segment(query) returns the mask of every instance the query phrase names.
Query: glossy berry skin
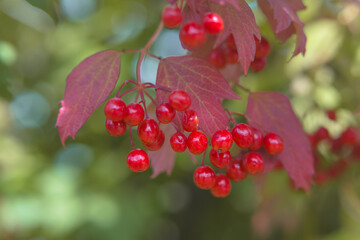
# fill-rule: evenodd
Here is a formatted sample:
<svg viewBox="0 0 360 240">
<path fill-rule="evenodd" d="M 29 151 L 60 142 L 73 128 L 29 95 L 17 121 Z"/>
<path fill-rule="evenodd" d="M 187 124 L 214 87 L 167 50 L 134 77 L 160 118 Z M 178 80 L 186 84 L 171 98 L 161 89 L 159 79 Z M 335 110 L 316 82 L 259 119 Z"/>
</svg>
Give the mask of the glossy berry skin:
<svg viewBox="0 0 360 240">
<path fill-rule="evenodd" d="M 126 125 L 124 121 L 115 121 L 108 119 L 106 119 L 105 125 L 107 130 L 110 135 L 115 137 L 120 136 L 124 134 L 125 134 L 126 130 Z"/>
<path fill-rule="evenodd" d="M 226 168 L 229 164 L 231 160 L 231 155 L 229 151 L 223 153 L 219 153 L 213 149 L 211 149 L 209 155 L 210 162 L 211 162 L 214 167 L 222 169 L 222 168 Z"/>
<path fill-rule="evenodd" d="M 152 119 L 146 119 L 142 121 L 138 127 L 138 131 L 137 129 L 139 139 L 145 144 L 149 144 L 153 143 L 157 140 L 160 131 L 158 123 L 154 120 Z"/>
<path fill-rule="evenodd" d="M 249 148 L 253 143 L 254 138 L 252 128 L 246 124 L 241 123 L 236 125 L 235 125 L 232 131 L 232 134 L 234 142 L 241 148 Z"/>
<path fill-rule="evenodd" d="M 163 145 L 165 140 L 165 136 L 163 131 L 161 130 L 160 130 L 158 138 L 156 139 L 154 143 L 148 144 L 144 144 L 144 147 L 149 150 L 152 151 L 156 151 L 160 149 Z"/>
<path fill-rule="evenodd" d="M 211 12 L 204 14 L 202 21 L 204 27 L 207 32 L 211 34 L 217 34 L 221 32 L 224 28 L 224 23 L 222 17 L 215 13 Z"/>
<path fill-rule="evenodd" d="M 184 111 L 188 109 L 190 107 L 191 103 L 191 99 L 189 95 L 185 91 L 181 90 L 175 90 L 168 96 L 169 103 L 175 110 L 180 111 Z"/>
<path fill-rule="evenodd" d="M 208 189 L 212 188 L 215 184 L 216 183 L 216 179 L 214 170 L 210 167 L 205 165 L 206 166 L 201 166 L 196 169 L 193 176 L 195 184 L 198 188 L 203 189 Z"/>
<path fill-rule="evenodd" d="M 208 145 L 208 141 L 206 135 L 203 133 L 199 131 L 196 130 L 189 134 L 189 135 L 187 139 L 187 146 L 190 152 L 196 155 L 198 155 L 204 152 L 206 149 Z"/>
<path fill-rule="evenodd" d="M 183 16 L 180 8 L 174 5 L 170 5 L 165 7 L 162 13 L 162 21 L 165 27 L 170 28 L 175 28 L 179 26 L 183 19 Z"/>
<path fill-rule="evenodd" d="M 104 111 L 106 118 L 115 121 L 119 121 L 123 120 L 126 115 L 126 105 L 124 101 L 121 98 L 115 97 L 113 98 L 112 98 L 105 104 Z"/>
<path fill-rule="evenodd" d="M 211 51 L 209 56 L 209 60 L 211 64 L 220 69 L 221 68 L 225 67 L 226 63 L 226 61 L 224 53 L 220 48 L 216 48 Z"/>
<path fill-rule="evenodd" d="M 242 162 L 242 166 L 245 171 L 251 174 L 255 174 L 263 171 L 264 163 L 264 161 L 262 157 L 259 153 L 255 152 L 249 152 L 243 157 Z"/>
<path fill-rule="evenodd" d="M 216 180 L 215 184 L 210 190 L 213 196 L 221 198 L 225 197 L 230 193 L 231 189 L 231 184 L 229 178 L 225 175 L 221 173 L 217 173 L 219 174 L 216 174 Z"/>
<path fill-rule="evenodd" d="M 269 133 L 265 136 L 264 141 L 264 147 L 267 152 L 273 155 L 278 154 L 282 152 L 284 147 L 283 139 L 278 135 L 274 133 Z"/>
<path fill-rule="evenodd" d="M 148 169 L 150 162 L 147 154 L 144 150 L 140 149 L 135 149 L 130 152 L 127 157 L 127 163 L 129 168 L 134 172 L 142 172 Z"/>
<path fill-rule="evenodd" d="M 252 128 L 254 138 L 253 143 L 249 148 L 251 150 L 256 150 L 260 149 L 263 144 L 264 137 L 261 131 L 255 128 Z"/>
<path fill-rule="evenodd" d="M 170 123 L 174 118 L 176 114 L 176 113 L 173 107 L 168 103 L 164 103 L 157 106 L 156 110 L 156 114 L 157 118 L 161 123 L 166 124 Z"/>
<path fill-rule="evenodd" d="M 172 148 L 175 152 L 184 152 L 186 150 L 187 146 L 187 138 L 183 133 L 179 132 L 173 134 L 170 139 L 170 143 Z"/>
<path fill-rule="evenodd" d="M 256 48 L 255 58 L 263 58 L 269 55 L 271 48 L 270 44 L 269 43 L 266 38 L 263 37 L 262 36 L 260 42 L 255 36 Z"/>
<path fill-rule="evenodd" d="M 130 103 L 126 108 L 126 115 L 124 119 L 126 124 L 130 126 L 136 126 L 140 124 L 143 121 L 144 117 L 144 110 L 140 103 Z"/>
<path fill-rule="evenodd" d="M 196 48 L 201 46 L 205 43 L 206 39 L 206 35 L 204 27 L 200 24 L 196 22 L 190 22 L 181 27 L 179 34 L 179 37 L 182 43 L 187 46 L 191 48 Z"/>
<path fill-rule="evenodd" d="M 220 131 L 216 131 L 212 137 L 211 142 L 212 147 L 215 151 L 223 153 L 229 151 L 233 143 L 233 138 L 231 133 L 227 130 L 218 130 Z"/>
<path fill-rule="evenodd" d="M 250 69 L 254 72 L 259 72 L 263 70 L 266 66 L 266 63 L 267 61 L 265 57 L 261 58 L 255 58 L 255 59 L 250 65 Z"/>
<path fill-rule="evenodd" d="M 226 169 L 226 175 L 227 175 L 229 179 L 236 182 L 244 180 L 247 176 L 247 173 L 243 168 L 240 160 L 234 160 L 230 162 Z"/>
<path fill-rule="evenodd" d="M 190 109 L 185 111 L 182 120 L 182 125 L 184 130 L 188 132 L 191 132 L 197 129 L 199 121 L 198 115 L 197 114 L 195 110 Z"/>
</svg>

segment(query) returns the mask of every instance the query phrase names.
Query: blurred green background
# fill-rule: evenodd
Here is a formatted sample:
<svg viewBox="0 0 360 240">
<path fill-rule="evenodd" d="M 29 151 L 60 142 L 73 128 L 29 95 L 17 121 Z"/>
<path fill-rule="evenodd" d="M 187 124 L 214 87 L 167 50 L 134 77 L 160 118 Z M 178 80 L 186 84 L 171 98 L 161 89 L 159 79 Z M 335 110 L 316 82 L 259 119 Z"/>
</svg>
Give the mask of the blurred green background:
<svg viewBox="0 0 360 240">
<path fill-rule="evenodd" d="M 62 148 L 55 124 L 60 101 L 63 97 L 66 77 L 81 60 L 98 51 L 110 48 L 121 49 L 141 48 L 157 26 L 165 1 L 158 0 L 0 0 L 0 240 L 29 239 L 33 240 L 68 239 L 74 240 L 159 239 L 305 239 L 348 240 L 360 239 L 360 182 L 359 165 L 354 165 L 340 178 L 323 186 L 313 186 L 309 194 L 291 189 L 286 173 L 282 171 L 271 172 L 261 184 L 249 176 L 244 182 L 232 184 L 232 192 L 226 199 L 216 199 L 208 192 L 197 189 L 192 182 L 192 174 L 195 166 L 186 155 L 179 155 L 172 175 L 163 174 L 150 180 L 151 171 L 136 175 L 127 168 L 125 159 L 129 149 L 129 135 L 115 139 L 108 135 L 104 126 L 105 119 L 101 106 L 79 132 L 75 141 L 67 140 L 67 148 Z M 357 1 L 305 0 L 307 10 L 300 12 L 308 39 L 306 57 L 298 56 L 287 63 L 294 48 L 295 37 L 285 44 L 274 38 L 270 28 L 254 1 L 248 1 L 254 11 L 262 34 L 270 40 L 273 49 L 268 59 L 268 66 L 262 73 L 250 74 L 242 79 L 244 86 L 254 90 L 282 91 L 288 95 L 307 132 L 311 133 L 324 124 L 334 137 L 348 126 L 359 123 L 359 117 L 353 114 L 360 106 L 360 7 Z M 178 41 L 177 30 L 165 30 L 152 48 L 153 53 L 160 56 L 185 54 Z M 133 79 L 137 54 L 123 54 L 120 83 L 127 79 Z M 147 58 L 142 69 L 145 81 L 155 81 L 157 62 Z M 339 121 L 335 122 L 328 120 L 323 111 L 328 109 L 337 109 Z M 246 101 L 236 107 L 243 112 Z"/>
</svg>

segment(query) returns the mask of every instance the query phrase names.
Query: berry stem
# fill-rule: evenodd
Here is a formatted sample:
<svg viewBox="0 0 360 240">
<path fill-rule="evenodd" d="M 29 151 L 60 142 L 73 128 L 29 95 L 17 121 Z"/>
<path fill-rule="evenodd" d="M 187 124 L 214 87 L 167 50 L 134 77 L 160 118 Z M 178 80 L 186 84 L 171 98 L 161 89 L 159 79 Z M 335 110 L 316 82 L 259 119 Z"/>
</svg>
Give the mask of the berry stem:
<svg viewBox="0 0 360 240">
<path fill-rule="evenodd" d="M 163 59 L 162 58 L 151 53 L 147 52 L 147 55 L 152 58 L 159 60 Z"/>
<path fill-rule="evenodd" d="M 141 102 L 143 103 L 144 107 L 145 114 L 147 119 L 149 118 L 147 110 L 146 105 L 143 89 L 140 89 L 139 92 L 140 92 L 140 96 L 142 101 Z"/>
<path fill-rule="evenodd" d="M 120 93 L 120 92 L 124 86 L 128 84 L 128 83 L 132 83 L 136 85 L 138 85 L 138 83 L 132 80 L 127 80 L 125 81 L 124 81 L 122 85 L 120 87 L 116 95 L 118 98 L 118 96 Z"/>
<path fill-rule="evenodd" d="M 150 98 L 150 99 L 153 103 L 156 107 L 158 105 L 156 101 L 149 93 L 144 90 L 145 95 Z"/>
<path fill-rule="evenodd" d="M 164 90 L 162 91 L 172 92 L 173 90 L 169 88 L 158 84 L 154 85 L 153 83 L 148 82 L 143 84 L 145 87 L 146 88 L 154 88 L 158 90 Z"/>
<path fill-rule="evenodd" d="M 140 95 L 140 91 L 138 91 L 136 97 L 135 98 L 135 102 L 139 102 L 138 101 Z"/>
<path fill-rule="evenodd" d="M 137 80 L 138 84 L 141 84 L 141 65 L 149 49 L 157 38 L 161 32 L 163 28 L 163 24 L 162 21 L 161 21 L 156 30 L 145 46 L 145 47 L 141 49 L 140 55 L 137 64 L 137 68 L 136 73 L 137 71 Z"/>
<path fill-rule="evenodd" d="M 132 132 L 132 128 L 130 125 L 129 130 L 130 136 L 131 146 L 133 149 L 134 151 L 135 149 L 133 138 Z"/>
<path fill-rule="evenodd" d="M 227 109 L 225 109 L 225 111 L 233 124 L 236 125 L 236 122 L 233 116 L 229 110 Z"/>
<path fill-rule="evenodd" d="M 208 149 L 206 149 L 203 154 L 201 164 L 201 166 L 204 166 L 205 157 L 207 150 Z"/>
<path fill-rule="evenodd" d="M 180 132 L 179 128 L 173 123 L 175 122 L 171 122 L 171 124 L 175 129 L 177 132 Z"/>
<path fill-rule="evenodd" d="M 118 97 L 119 92 L 117 95 L 117 97 L 121 98 L 129 93 L 134 91 L 138 89 L 136 86 L 135 88 L 133 88 L 123 93 L 119 96 Z"/>
</svg>

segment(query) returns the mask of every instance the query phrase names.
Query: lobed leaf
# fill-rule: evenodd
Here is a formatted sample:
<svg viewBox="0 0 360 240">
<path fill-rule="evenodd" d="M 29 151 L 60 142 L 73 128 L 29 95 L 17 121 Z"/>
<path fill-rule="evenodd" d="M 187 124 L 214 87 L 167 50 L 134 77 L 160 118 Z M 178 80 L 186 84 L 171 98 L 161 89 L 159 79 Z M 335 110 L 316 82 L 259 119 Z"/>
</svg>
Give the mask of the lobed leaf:
<svg viewBox="0 0 360 240">
<path fill-rule="evenodd" d="M 241 99 L 232 90 L 222 75 L 212 64 L 205 60 L 191 56 L 182 56 L 178 57 L 169 57 L 161 60 L 159 64 L 156 83 L 170 88 L 174 90 L 179 89 L 185 90 L 191 97 L 192 103 L 191 108 L 197 112 L 200 120 L 199 125 L 200 129 L 210 136 L 216 131 L 228 127 L 229 119 L 221 104 L 221 99 Z M 167 97 L 168 93 L 163 91 L 158 91 L 158 98 L 160 102 L 167 101 Z"/>
<path fill-rule="evenodd" d="M 314 171 L 314 160 L 312 150 L 307 136 L 303 130 L 302 126 L 295 114 L 291 106 L 289 99 L 283 94 L 272 92 L 257 92 L 255 93 L 250 93 L 246 112 L 250 125 L 263 130 L 264 133 L 273 132 L 278 134 L 284 139 L 284 149 L 282 153 L 276 156 L 264 155 L 265 161 L 270 165 L 266 167 L 267 171 L 276 163 L 277 159 L 281 161 L 285 169 L 297 188 L 302 188 L 309 191 Z"/>
<path fill-rule="evenodd" d="M 95 54 L 87 58 L 83 61 L 71 72 L 67 78 L 64 98 L 61 102 L 62 107 L 60 108 L 56 124 L 59 129 L 60 138 L 63 145 L 65 146 L 65 140 L 69 137 L 75 138 L 75 136 L 78 131 L 92 114 L 98 106 L 103 103 L 113 90 L 118 80 L 120 72 L 120 52 L 115 50 L 107 50 Z"/>
</svg>

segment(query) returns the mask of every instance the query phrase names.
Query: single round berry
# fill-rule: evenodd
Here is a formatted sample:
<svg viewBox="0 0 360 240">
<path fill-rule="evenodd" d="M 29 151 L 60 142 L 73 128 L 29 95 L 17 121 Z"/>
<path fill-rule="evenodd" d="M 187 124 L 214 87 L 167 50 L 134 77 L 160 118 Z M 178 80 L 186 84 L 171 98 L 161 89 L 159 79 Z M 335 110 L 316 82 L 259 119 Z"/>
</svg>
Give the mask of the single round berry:
<svg viewBox="0 0 360 240">
<path fill-rule="evenodd" d="M 337 117 L 336 115 L 336 111 L 334 110 L 327 110 L 326 113 L 329 119 L 335 121 L 336 121 Z"/>
<path fill-rule="evenodd" d="M 244 180 L 247 176 L 247 173 L 243 168 L 240 160 L 232 160 L 228 166 L 227 166 L 226 170 L 226 174 L 232 181 L 236 181 L 236 182 Z"/>
<path fill-rule="evenodd" d="M 252 62 L 251 62 L 250 66 L 251 70 L 255 72 L 259 72 L 263 70 L 266 66 L 266 62 L 267 62 L 265 57 L 261 58 L 254 58 L 256 59 Z"/>
<path fill-rule="evenodd" d="M 221 16 L 215 13 L 211 12 L 204 14 L 202 21 L 205 29 L 208 33 L 213 34 L 217 34 L 221 32 L 224 28 L 224 24 L 223 20 Z"/>
<path fill-rule="evenodd" d="M 150 162 L 147 154 L 144 150 L 140 149 L 135 149 L 130 152 L 127 157 L 127 162 L 128 166 L 132 171 L 137 172 L 142 172 L 148 169 Z"/>
<path fill-rule="evenodd" d="M 254 138 L 253 143 L 249 148 L 251 150 L 256 150 L 260 149 L 263 144 L 264 137 L 263 136 L 262 132 L 259 130 L 255 128 L 252 128 Z"/>
<path fill-rule="evenodd" d="M 218 152 L 227 152 L 231 147 L 233 143 L 233 138 L 231 133 L 227 130 L 220 130 L 215 132 L 211 140 L 211 144 L 213 149 Z"/>
<path fill-rule="evenodd" d="M 209 56 L 209 60 L 211 64 L 218 68 L 222 68 L 225 67 L 226 63 L 226 61 L 224 53 L 220 48 L 216 48 L 211 51 Z"/>
<path fill-rule="evenodd" d="M 216 180 L 215 184 L 210 190 L 213 196 L 218 197 L 225 197 L 230 193 L 231 189 L 231 184 L 229 179 L 226 175 L 219 173 L 217 174 L 216 175 Z"/>
<path fill-rule="evenodd" d="M 232 50 L 236 50 L 235 51 L 237 50 L 235 41 L 233 35 L 231 34 L 226 40 L 226 46 Z"/>
<path fill-rule="evenodd" d="M 251 127 L 246 124 L 241 123 L 236 125 L 235 125 L 233 129 L 232 130 L 233 139 L 236 144 L 241 148 L 248 148 L 253 144 L 254 136 Z"/>
<path fill-rule="evenodd" d="M 270 53 L 271 47 L 267 39 L 262 36 L 260 42 L 255 36 L 256 48 L 255 58 L 262 58 L 266 57 Z"/>
<path fill-rule="evenodd" d="M 204 27 L 200 24 L 196 22 L 190 22 L 181 27 L 179 34 L 179 37 L 182 43 L 187 46 L 192 48 L 196 48 L 201 46 L 205 43 L 206 39 L 206 35 Z"/>
<path fill-rule="evenodd" d="M 150 144 L 155 142 L 159 135 L 159 126 L 157 122 L 155 120 L 151 119 L 144 119 L 140 124 L 137 131 L 140 139 L 144 144 Z"/>
<path fill-rule="evenodd" d="M 126 130 L 126 125 L 124 121 L 115 121 L 108 119 L 106 119 L 105 125 L 107 130 L 110 135 L 115 137 L 120 136 L 124 134 L 125 134 Z"/>
<path fill-rule="evenodd" d="M 188 132 L 191 132 L 197 129 L 199 121 L 198 115 L 197 114 L 195 110 L 190 109 L 185 111 L 182 120 L 182 125 L 184 130 Z"/>
<path fill-rule="evenodd" d="M 156 111 L 156 115 L 158 119 L 161 123 L 166 124 L 170 123 L 174 118 L 176 113 L 173 107 L 168 103 L 164 103 L 157 106 Z"/>
<path fill-rule="evenodd" d="M 143 121 L 144 117 L 144 110 L 140 103 L 130 103 L 126 108 L 126 114 L 125 119 L 124 119 L 126 124 L 130 126 L 136 126 L 140 124 Z"/>
<path fill-rule="evenodd" d="M 226 168 L 229 164 L 231 160 L 231 155 L 229 151 L 223 153 L 219 153 L 213 149 L 211 149 L 209 155 L 210 162 L 211 162 L 214 167 L 222 169 L 222 168 Z"/>
<path fill-rule="evenodd" d="M 206 135 L 203 133 L 199 131 L 196 130 L 189 134 L 189 135 L 187 139 L 187 146 L 190 152 L 196 155 L 198 155 L 204 152 L 206 149 L 208 145 L 208 141 Z"/>
<path fill-rule="evenodd" d="M 284 145 L 282 138 L 278 135 L 274 133 L 269 133 L 265 136 L 264 141 L 264 147 L 267 152 L 274 155 L 277 154 L 281 153 L 283 151 Z"/>
<path fill-rule="evenodd" d="M 180 132 L 176 132 L 178 133 L 173 134 L 170 139 L 170 143 L 172 148 L 175 152 L 184 152 L 186 150 L 187 146 L 187 140 L 186 136 L 182 133 Z"/>
<path fill-rule="evenodd" d="M 183 19 L 183 16 L 180 8 L 175 5 L 170 5 L 165 7 L 162 13 L 162 21 L 165 27 L 166 26 L 168 28 L 175 28 L 178 26 L 179 26 Z"/>
<path fill-rule="evenodd" d="M 343 132 L 339 138 L 342 143 L 346 145 L 352 146 L 356 144 L 357 142 L 358 137 L 358 133 L 356 129 L 353 127 L 349 127 Z"/>
<path fill-rule="evenodd" d="M 113 98 L 112 98 L 105 104 L 104 111 L 106 118 L 112 120 L 116 121 L 120 121 L 123 120 L 126 115 L 126 105 L 124 101 L 121 98 L 115 97 Z"/>
<path fill-rule="evenodd" d="M 197 187 L 201 189 L 209 189 L 213 187 L 215 185 L 216 179 L 214 170 L 211 167 L 207 166 L 201 166 L 197 168 L 194 173 L 194 181 Z"/>
<path fill-rule="evenodd" d="M 237 63 L 239 61 L 238 58 L 238 54 L 236 50 L 233 50 L 229 48 L 226 48 L 224 51 L 224 52 L 226 63 L 231 64 Z"/>
<path fill-rule="evenodd" d="M 325 127 L 319 127 L 317 131 L 313 134 L 311 141 L 312 141 L 313 146 L 315 146 L 320 142 L 327 139 L 330 139 L 330 135 L 328 131 Z"/>
<path fill-rule="evenodd" d="M 251 174 L 255 174 L 261 172 L 263 169 L 264 165 L 264 161 L 262 157 L 259 153 L 255 152 L 249 152 L 243 157 L 242 164 L 243 169 L 247 172 Z"/>
<path fill-rule="evenodd" d="M 165 136 L 163 131 L 161 130 L 160 130 L 158 138 L 156 139 L 154 143 L 149 144 L 145 144 L 144 142 L 144 147 L 149 150 L 152 151 L 156 151 L 160 149 L 163 145 L 165 140 Z"/>
<path fill-rule="evenodd" d="M 191 103 L 191 99 L 189 95 L 185 91 L 179 90 L 175 90 L 169 95 L 168 99 L 170 104 L 175 110 L 180 111 L 184 111 L 190 107 Z"/>
</svg>

